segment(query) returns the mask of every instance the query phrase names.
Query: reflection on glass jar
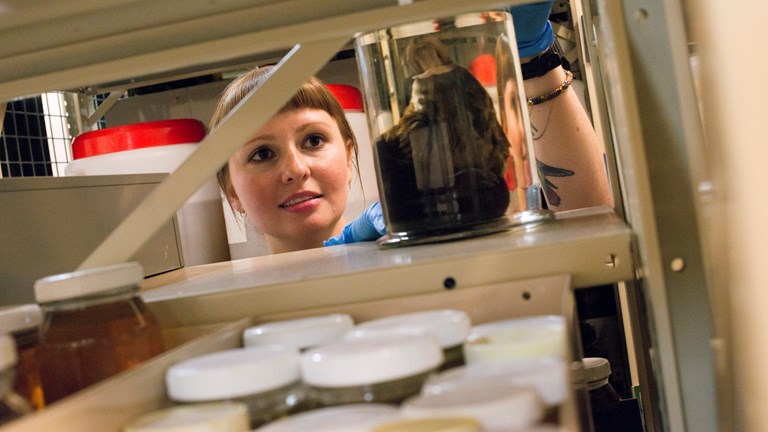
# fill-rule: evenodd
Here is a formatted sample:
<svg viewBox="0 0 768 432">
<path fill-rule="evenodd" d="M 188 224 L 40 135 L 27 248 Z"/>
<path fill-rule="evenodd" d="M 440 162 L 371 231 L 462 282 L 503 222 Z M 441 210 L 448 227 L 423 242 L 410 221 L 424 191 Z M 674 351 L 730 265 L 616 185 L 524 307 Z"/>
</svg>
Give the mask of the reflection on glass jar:
<svg viewBox="0 0 768 432">
<path fill-rule="evenodd" d="M 541 208 L 538 180 L 530 165 L 531 141 L 523 98 L 518 56 L 515 47 L 511 16 L 502 12 L 470 14 L 387 29 L 360 35 L 355 40 L 379 177 L 380 194 L 387 224 L 387 237 L 379 243 L 385 246 L 447 240 L 499 231 L 516 225 L 547 220 L 552 215 Z"/>
</svg>

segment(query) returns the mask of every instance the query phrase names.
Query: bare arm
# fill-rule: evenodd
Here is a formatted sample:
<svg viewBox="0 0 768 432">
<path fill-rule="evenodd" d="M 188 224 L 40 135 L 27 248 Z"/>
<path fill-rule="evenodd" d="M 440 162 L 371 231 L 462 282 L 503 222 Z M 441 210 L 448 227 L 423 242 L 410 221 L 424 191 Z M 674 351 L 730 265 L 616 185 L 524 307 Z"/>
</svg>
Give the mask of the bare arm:
<svg viewBox="0 0 768 432">
<path fill-rule="evenodd" d="M 592 125 L 574 90 L 570 88 L 550 101 L 528 107 L 536 157 L 549 208 L 558 211 L 602 205 L 612 206 L 613 202 L 602 152 Z M 550 92 L 565 81 L 566 75 L 562 67 L 558 67 L 539 77 L 524 80 L 524 90 L 528 98 L 540 96 Z"/>
</svg>

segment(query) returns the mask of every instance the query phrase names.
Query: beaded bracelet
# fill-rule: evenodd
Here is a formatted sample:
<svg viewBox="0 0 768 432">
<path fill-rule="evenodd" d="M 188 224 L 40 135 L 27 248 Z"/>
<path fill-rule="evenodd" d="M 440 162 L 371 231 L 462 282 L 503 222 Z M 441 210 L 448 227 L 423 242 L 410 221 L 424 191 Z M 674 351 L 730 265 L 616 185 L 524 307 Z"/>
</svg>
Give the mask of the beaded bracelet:
<svg viewBox="0 0 768 432">
<path fill-rule="evenodd" d="M 565 70 L 566 78 L 562 84 L 552 91 L 543 95 L 532 98 L 527 98 L 527 106 L 533 106 L 538 105 L 551 100 L 557 97 L 564 92 L 569 88 L 573 81 L 573 75 L 569 70 Z"/>
</svg>

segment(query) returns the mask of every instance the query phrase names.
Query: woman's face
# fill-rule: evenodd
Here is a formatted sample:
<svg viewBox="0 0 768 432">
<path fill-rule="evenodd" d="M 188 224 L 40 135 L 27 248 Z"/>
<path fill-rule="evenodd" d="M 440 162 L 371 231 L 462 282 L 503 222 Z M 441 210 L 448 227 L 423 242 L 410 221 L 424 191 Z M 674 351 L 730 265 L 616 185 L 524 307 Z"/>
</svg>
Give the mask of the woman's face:
<svg viewBox="0 0 768 432">
<path fill-rule="evenodd" d="M 237 211 L 245 210 L 249 222 L 266 235 L 272 252 L 276 253 L 322 246 L 322 241 L 341 232 L 344 222 L 342 217 L 346 204 L 349 185 L 352 180 L 352 165 L 350 155 L 350 143 L 345 142 L 334 119 L 326 111 L 315 109 L 299 109 L 277 114 L 269 120 L 253 139 L 241 148 L 229 159 L 230 195 L 232 206 Z"/>
</svg>

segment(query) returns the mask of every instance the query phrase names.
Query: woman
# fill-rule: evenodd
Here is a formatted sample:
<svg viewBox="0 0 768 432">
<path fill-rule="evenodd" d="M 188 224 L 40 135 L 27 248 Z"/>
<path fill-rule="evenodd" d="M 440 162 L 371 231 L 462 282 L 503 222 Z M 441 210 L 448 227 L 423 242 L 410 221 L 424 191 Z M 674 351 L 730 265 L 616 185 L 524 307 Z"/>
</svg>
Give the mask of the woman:
<svg viewBox="0 0 768 432">
<path fill-rule="evenodd" d="M 324 246 L 323 240 L 342 234 L 345 223 L 343 216 L 349 190 L 357 165 L 357 143 L 351 128 L 339 103 L 318 79 L 312 78 L 255 134 L 253 138 L 236 152 L 218 174 L 219 183 L 233 209 L 264 234 L 271 252 L 278 253 Z M 254 88 L 269 77 L 272 67 L 259 67 L 241 76 L 228 85 L 219 101 L 210 125 L 213 129 Z"/>
</svg>

